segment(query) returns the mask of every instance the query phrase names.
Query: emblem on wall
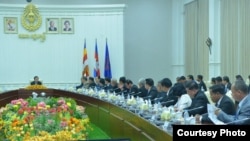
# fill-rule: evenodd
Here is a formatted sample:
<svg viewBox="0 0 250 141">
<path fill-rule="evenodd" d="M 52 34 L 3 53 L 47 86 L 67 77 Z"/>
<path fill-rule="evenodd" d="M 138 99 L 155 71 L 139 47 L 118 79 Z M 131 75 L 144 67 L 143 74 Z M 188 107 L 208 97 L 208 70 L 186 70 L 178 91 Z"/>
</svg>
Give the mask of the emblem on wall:
<svg viewBox="0 0 250 141">
<path fill-rule="evenodd" d="M 40 27 L 42 23 L 42 18 L 40 14 L 39 13 L 38 7 L 37 9 L 32 3 L 29 3 L 25 8 L 22 16 L 21 19 L 22 26 L 27 30 L 30 31 L 34 31 L 40 28 Z"/>
</svg>

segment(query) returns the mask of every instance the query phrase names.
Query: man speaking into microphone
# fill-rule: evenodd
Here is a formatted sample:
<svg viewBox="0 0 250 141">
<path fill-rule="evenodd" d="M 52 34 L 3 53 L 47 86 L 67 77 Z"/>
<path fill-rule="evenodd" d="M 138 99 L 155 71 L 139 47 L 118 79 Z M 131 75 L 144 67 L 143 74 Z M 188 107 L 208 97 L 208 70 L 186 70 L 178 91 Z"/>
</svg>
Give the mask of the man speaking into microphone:
<svg viewBox="0 0 250 141">
<path fill-rule="evenodd" d="M 189 115 L 191 115 L 195 116 L 197 114 L 201 115 L 202 114 L 207 113 L 207 105 L 209 102 L 206 96 L 203 91 L 200 90 L 198 85 L 195 81 L 191 80 L 190 80 L 185 83 L 185 87 L 188 95 L 189 95 L 192 100 L 192 102 L 190 106 L 190 107 L 183 109 L 184 110 L 188 111 Z"/>
</svg>

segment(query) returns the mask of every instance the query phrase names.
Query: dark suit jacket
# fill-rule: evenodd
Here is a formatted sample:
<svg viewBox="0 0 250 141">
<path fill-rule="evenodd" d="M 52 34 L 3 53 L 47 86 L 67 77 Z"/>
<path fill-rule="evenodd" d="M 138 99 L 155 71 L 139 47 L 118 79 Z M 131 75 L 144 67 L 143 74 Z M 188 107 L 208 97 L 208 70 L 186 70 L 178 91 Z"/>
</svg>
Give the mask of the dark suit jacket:
<svg viewBox="0 0 250 141">
<path fill-rule="evenodd" d="M 160 101 L 162 104 L 162 106 L 164 106 L 168 107 L 172 105 L 176 104 L 176 103 L 178 99 L 178 98 L 174 93 L 174 89 L 172 88 L 171 87 L 167 96 L 167 93 L 165 93 L 165 95 L 163 97 Z"/>
<path fill-rule="evenodd" d="M 32 85 L 42 85 L 42 83 L 43 82 L 39 81 L 37 83 L 34 81 L 33 81 L 29 84 Z"/>
<path fill-rule="evenodd" d="M 76 90 L 82 88 L 84 86 L 82 82 L 80 85 L 76 86 Z"/>
<path fill-rule="evenodd" d="M 175 96 L 179 96 L 179 97 L 183 94 L 184 94 L 188 93 L 186 92 L 186 88 L 185 88 L 183 83 L 176 83 L 173 87 L 174 94 Z"/>
<path fill-rule="evenodd" d="M 217 107 L 221 109 L 223 111 L 228 114 L 232 114 L 231 115 L 235 114 L 235 105 L 231 98 L 230 98 L 226 95 L 224 95 L 221 100 L 219 105 Z M 212 122 L 208 116 L 207 112 L 206 114 L 203 114 L 202 117 L 202 121 L 200 122 L 205 123 L 212 123 Z"/>
<path fill-rule="evenodd" d="M 89 83 L 89 88 L 94 89 L 95 89 L 96 85 L 96 83 Z"/>
<path fill-rule="evenodd" d="M 107 93 L 109 91 L 112 92 L 112 88 L 113 89 L 111 84 L 109 84 L 104 87 L 104 88 Z"/>
<path fill-rule="evenodd" d="M 199 89 L 202 90 L 203 88 L 203 91 L 207 91 L 207 88 L 204 82 L 202 80 L 199 84 Z"/>
<path fill-rule="evenodd" d="M 138 87 L 137 86 L 133 84 L 131 88 L 129 89 L 129 93 L 135 92 L 133 93 L 138 93 Z"/>
<path fill-rule="evenodd" d="M 146 97 L 147 95 L 147 90 L 144 86 L 138 89 L 139 94 L 137 95 L 140 97 Z"/>
<path fill-rule="evenodd" d="M 207 113 L 207 105 L 209 102 L 206 96 L 203 91 L 199 90 L 196 94 L 194 98 L 192 98 L 192 103 L 190 107 L 184 109 L 184 110 L 188 110 L 189 115 L 191 116 L 191 115 L 195 116 L 197 114 L 203 115 L 201 114 Z M 196 108 L 198 109 L 195 109 Z"/>
<path fill-rule="evenodd" d="M 154 86 L 152 86 L 149 91 L 147 96 L 149 100 L 150 98 L 151 102 L 153 100 L 157 97 L 158 92 L 156 87 Z"/>
<path fill-rule="evenodd" d="M 121 88 L 120 90 L 116 84 L 116 86 L 112 86 L 111 84 L 111 88 L 110 91 L 111 93 L 115 92 L 113 93 L 117 93 L 121 92 Z"/>
</svg>

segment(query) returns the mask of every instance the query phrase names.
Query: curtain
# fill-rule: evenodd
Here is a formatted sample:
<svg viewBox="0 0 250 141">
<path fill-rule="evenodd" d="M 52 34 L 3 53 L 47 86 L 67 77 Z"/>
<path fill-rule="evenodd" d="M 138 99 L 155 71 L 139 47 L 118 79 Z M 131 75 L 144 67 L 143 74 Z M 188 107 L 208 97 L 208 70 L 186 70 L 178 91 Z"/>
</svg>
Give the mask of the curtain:
<svg viewBox="0 0 250 141">
<path fill-rule="evenodd" d="M 187 75 L 190 74 L 194 75 L 194 77 L 199 74 L 203 75 L 204 79 L 208 79 L 209 65 L 209 50 L 206 44 L 206 41 L 208 37 L 209 25 L 208 26 L 209 15 L 208 0 L 196 0 L 192 2 L 185 5 L 185 36 L 185 72 Z"/>
<path fill-rule="evenodd" d="M 226 75 L 230 77 L 233 82 L 235 80 L 235 76 L 238 74 L 242 75 L 243 78 L 247 79 L 247 77 L 250 73 L 250 71 L 249 73 L 250 67 L 249 62 L 250 56 L 248 55 L 250 50 L 249 46 L 250 42 L 249 40 L 250 32 L 250 28 L 249 21 L 250 23 L 249 7 L 250 1 L 248 0 L 221 0 L 221 71 L 222 75 Z"/>
</svg>

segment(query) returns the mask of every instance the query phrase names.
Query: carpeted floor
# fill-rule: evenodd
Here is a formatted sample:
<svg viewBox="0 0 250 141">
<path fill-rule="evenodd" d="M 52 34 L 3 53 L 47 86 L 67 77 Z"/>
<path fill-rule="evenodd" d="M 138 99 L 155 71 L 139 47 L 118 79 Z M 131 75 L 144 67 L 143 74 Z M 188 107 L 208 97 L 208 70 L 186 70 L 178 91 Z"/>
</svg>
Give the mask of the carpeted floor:
<svg viewBox="0 0 250 141">
<path fill-rule="evenodd" d="M 102 130 L 97 126 L 91 123 L 90 125 L 91 129 L 88 129 L 88 140 L 93 140 L 106 139 L 110 139 L 110 137 Z"/>
</svg>

